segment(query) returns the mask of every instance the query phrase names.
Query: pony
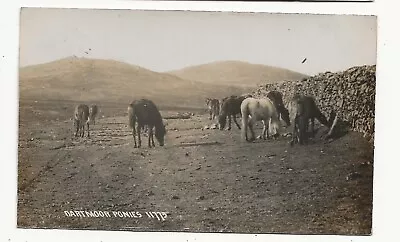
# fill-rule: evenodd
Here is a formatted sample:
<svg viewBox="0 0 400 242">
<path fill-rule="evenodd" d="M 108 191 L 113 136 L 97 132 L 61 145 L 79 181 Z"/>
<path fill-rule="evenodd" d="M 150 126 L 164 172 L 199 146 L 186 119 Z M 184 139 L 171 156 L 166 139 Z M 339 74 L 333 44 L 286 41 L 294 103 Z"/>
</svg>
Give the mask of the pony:
<svg viewBox="0 0 400 242">
<path fill-rule="evenodd" d="M 283 94 L 278 91 L 274 90 L 275 91 L 271 91 L 267 94 L 267 98 L 268 98 L 273 102 L 278 113 L 278 117 L 279 117 L 285 122 L 287 126 L 290 126 L 291 124 L 289 114 L 289 112 L 287 108 L 285 108 L 283 101 L 282 95 Z"/>
<path fill-rule="evenodd" d="M 208 108 L 210 116 L 209 119 L 212 120 L 216 118 L 219 115 L 220 111 L 220 101 L 218 99 L 206 98 L 206 104 Z"/>
<path fill-rule="evenodd" d="M 95 124 L 95 119 L 98 113 L 98 109 L 97 105 L 94 104 L 90 106 L 89 109 L 89 121 L 87 122 L 93 122 L 94 126 Z"/>
<path fill-rule="evenodd" d="M 309 122 L 311 119 L 311 134 L 315 135 L 314 124 L 316 118 L 320 123 L 329 128 L 332 121 L 331 117 L 329 122 L 325 116 L 324 116 L 318 107 L 313 96 L 306 96 L 298 94 L 295 94 L 292 99 L 292 104 L 295 110 L 295 115 L 293 123 L 294 123 L 293 128 L 293 134 L 291 144 L 293 145 L 296 141 L 300 144 L 307 143 L 309 137 L 308 136 Z"/>
<path fill-rule="evenodd" d="M 241 135 L 242 139 L 250 142 L 255 140 L 255 136 L 253 128 L 254 123 L 261 120 L 263 123 L 263 129 L 261 135 L 258 137 L 261 139 L 269 139 L 269 128 L 273 127 L 276 132 L 274 137 L 279 137 L 280 123 L 278 113 L 274 104 L 269 98 L 258 99 L 250 97 L 243 100 L 240 107 L 241 111 L 242 119 L 242 127 L 243 127 Z M 248 138 L 247 130 L 249 127 L 251 134 L 251 138 Z"/>
<path fill-rule="evenodd" d="M 147 125 L 149 134 L 148 137 L 148 148 L 155 147 L 154 140 L 154 133 L 153 129 L 155 128 L 155 135 L 158 142 L 160 146 L 164 146 L 164 138 L 166 131 L 161 115 L 157 107 L 151 100 L 145 99 L 138 100 L 134 100 L 128 107 L 128 117 L 129 127 L 132 128 L 132 132 L 134 140 L 134 148 L 141 148 L 141 132 L 145 125 L 146 127 Z M 138 137 L 138 144 L 136 141 L 136 134 Z M 136 126 L 136 121 L 137 123 L 137 129 Z"/>
<path fill-rule="evenodd" d="M 241 128 L 236 119 L 236 115 L 241 115 L 241 108 L 240 108 L 242 101 L 248 97 L 251 97 L 251 95 L 244 95 L 240 96 L 232 95 L 233 96 L 226 97 L 222 99 L 221 106 L 221 111 L 218 120 L 220 130 L 224 130 L 226 123 L 226 119 L 228 116 L 228 130 L 231 130 L 231 126 L 232 118 L 235 123 L 238 129 L 240 130 Z"/>
<path fill-rule="evenodd" d="M 75 107 L 73 120 L 74 120 L 75 132 L 75 136 L 76 138 L 78 136 L 78 132 L 80 137 L 84 137 L 84 133 L 85 125 L 87 125 L 87 137 L 90 137 L 89 128 L 89 108 L 87 105 L 83 104 L 80 104 Z"/>
</svg>

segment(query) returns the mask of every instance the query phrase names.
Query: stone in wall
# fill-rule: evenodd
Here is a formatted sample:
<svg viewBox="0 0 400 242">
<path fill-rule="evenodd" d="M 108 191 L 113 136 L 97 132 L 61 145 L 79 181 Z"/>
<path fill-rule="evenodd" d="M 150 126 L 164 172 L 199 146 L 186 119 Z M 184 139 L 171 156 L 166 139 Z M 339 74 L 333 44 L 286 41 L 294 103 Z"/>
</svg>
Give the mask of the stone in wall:
<svg viewBox="0 0 400 242">
<path fill-rule="evenodd" d="M 361 133 L 373 143 L 375 120 L 376 65 L 368 66 L 364 66 L 356 66 L 342 72 L 338 72 L 334 73 L 330 72 L 321 73 L 317 75 L 298 81 L 286 81 L 278 83 L 268 84 L 260 87 L 252 94 L 257 97 L 265 97 L 269 91 L 276 90 L 282 92 L 286 107 L 290 101 L 292 96 L 296 93 L 300 93 L 304 95 L 309 95 L 315 97 L 317 104 L 326 117 L 333 110 L 337 113 L 342 120 L 349 122 L 351 130 Z"/>
</svg>

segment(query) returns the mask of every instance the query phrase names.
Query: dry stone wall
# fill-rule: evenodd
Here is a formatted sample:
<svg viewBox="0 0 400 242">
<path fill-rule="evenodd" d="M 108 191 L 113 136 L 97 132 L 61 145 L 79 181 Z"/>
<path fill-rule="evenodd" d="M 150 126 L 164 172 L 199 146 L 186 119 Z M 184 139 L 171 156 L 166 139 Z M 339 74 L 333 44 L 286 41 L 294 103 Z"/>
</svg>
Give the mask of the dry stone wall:
<svg viewBox="0 0 400 242">
<path fill-rule="evenodd" d="M 319 107 L 326 116 L 333 110 L 337 113 L 342 120 L 349 122 L 351 130 L 360 132 L 371 141 L 373 141 L 374 133 L 375 113 L 376 65 L 370 66 L 356 66 L 342 72 L 333 73 L 329 72 L 322 73 L 299 81 L 287 81 L 279 83 L 269 84 L 262 86 L 252 94 L 259 97 L 265 97 L 269 91 L 276 90 L 282 92 L 285 104 L 287 105 L 294 93 L 300 93 L 304 95 L 309 95 L 314 96 Z"/>
</svg>

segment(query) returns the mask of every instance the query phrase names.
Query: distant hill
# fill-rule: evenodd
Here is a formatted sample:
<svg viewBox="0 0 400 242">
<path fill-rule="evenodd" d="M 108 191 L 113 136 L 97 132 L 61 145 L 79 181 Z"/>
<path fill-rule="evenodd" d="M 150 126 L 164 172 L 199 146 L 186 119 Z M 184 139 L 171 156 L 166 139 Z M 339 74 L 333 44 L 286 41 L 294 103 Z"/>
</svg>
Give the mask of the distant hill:
<svg viewBox="0 0 400 242">
<path fill-rule="evenodd" d="M 267 65 L 253 64 L 247 62 L 235 61 L 219 61 L 185 68 L 168 72 L 166 73 L 172 74 L 184 79 L 205 83 L 213 83 L 234 85 L 241 86 L 255 86 L 266 83 L 273 83 L 288 80 L 300 80 L 307 76 L 307 75 L 281 68 L 268 66 Z"/>
<path fill-rule="evenodd" d="M 135 98 L 147 97 L 162 105 L 173 105 L 185 107 L 200 107 L 204 106 L 204 97 L 214 97 L 218 98 L 234 94 L 239 94 L 253 90 L 249 88 L 229 87 L 225 85 L 221 85 L 207 84 L 194 81 L 190 81 L 167 73 L 159 73 L 137 66 L 112 60 L 103 60 L 72 57 L 62 59 L 43 64 L 25 67 L 20 68 L 20 98 L 25 99 L 56 100 L 72 100 L 86 102 L 99 102 L 103 101 L 108 102 L 119 102 L 128 103 Z"/>
</svg>

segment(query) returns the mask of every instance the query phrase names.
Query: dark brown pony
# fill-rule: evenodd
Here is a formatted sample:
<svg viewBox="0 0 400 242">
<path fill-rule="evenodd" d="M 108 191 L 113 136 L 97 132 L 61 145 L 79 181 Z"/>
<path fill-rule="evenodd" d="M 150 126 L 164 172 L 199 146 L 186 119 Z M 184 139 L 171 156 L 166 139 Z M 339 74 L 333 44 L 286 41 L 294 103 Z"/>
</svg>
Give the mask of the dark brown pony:
<svg viewBox="0 0 400 242">
<path fill-rule="evenodd" d="M 310 96 L 304 96 L 299 94 L 295 94 L 292 100 L 292 104 L 295 106 L 296 112 L 295 117 L 293 123 L 293 135 L 291 143 L 293 145 L 296 141 L 300 144 L 307 143 L 309 137 L 308 133 L 309 125 L 309 121 L 311 118 L 311 135 L 314 136 L 314 122 L 316 118 L 320 123 L 329 128 L 330 126 L 329 122 L 319 109 L 317 106 L 314 98 Z"/>
<path fill-rule="evenodd" d="M 148 128 L 149 135 L 148 142 L 148 147 L 155 147 L 153 133 L 153 128 L 155 128 L 155 135 L 161 147 L 164 145 L 164 137 L 166 133 L 166 130 L 162 120 L 161 114 L 156 106 L 151 100 L 145 99 L 140 99 L 132 102 L 128 107 L 129 127 L 132 128 L 134 140 L 134 148 L 141 147 L 141 136 L 140 134 L 146 124 Z M 137 130 L 138 141 L 138 145 L 136 142 L 136 132 Z M 137 127 L 135 126 L 137 121 Z"/>
<path fill-rule="evenodd" d="M 90 137 L 89 128 L 89 108 L 87 105 L 83 104 L 80 104 L 76 106 L 74 112 L 74 120 L 75 132 L 75 136 L 76 138 L 79 134 L 80 137 L 84 137 L 85 124 L 87 127 L 87 137 Z"/>
<path fill-rule="evenodd" d="M 233 119 L 238 129 L 242 129 L 241 128 L 236 119 L 237 114 L 241 115 L 241 108 L 240 108 L 242 101 L 248 97 L 251 97 L 251 95 L 244 95 L 240 96 L 232 95 L 232 96 L 224 98 L 222 101 L 220 114 L 218 118 L 219 126 L 220 130 L 224 130 L 226 123 L 226 119 L 228 116 L 228 130 L 232 129 L 231 128 L 231 124 L 232 120 Z"/>
<path fill-rule="evenodd" d="M 286 109 L 283 102 L 282 93 L 279 92 L 274 90 L 275 91 L 270 91 L 267 95 L 268 98 L 273 102 L 278 113 L 278 117 L 279 117 L 285 122 L 287 126 L 290 126 L 291 124 L 289 116 L 289 112 L 287 108 Z"/>
</svg>

